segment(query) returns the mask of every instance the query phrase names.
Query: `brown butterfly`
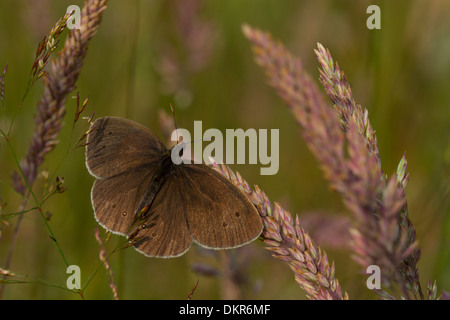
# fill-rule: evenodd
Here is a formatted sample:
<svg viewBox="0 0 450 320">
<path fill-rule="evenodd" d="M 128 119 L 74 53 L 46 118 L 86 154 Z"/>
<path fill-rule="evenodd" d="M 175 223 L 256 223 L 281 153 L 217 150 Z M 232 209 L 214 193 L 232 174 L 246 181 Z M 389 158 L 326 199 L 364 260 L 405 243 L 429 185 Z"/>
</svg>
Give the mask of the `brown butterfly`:
<svg viewBox="0 0 450 320">
<path fill-rule="evenodd" d="M 86 156 L 86 164 L 90 174 L 96 178 L 91 193 L 91 199 L 97 222 L 111 232 L 127 236 L 136 249 L 147 256 L 162 257 L 175 257 L 184 254 L 193 242 L 207 248 L 222 249 L 239 247 L 257 238 L 262 230 L 262 221 L 255 207 L 244 194 L 216 171 L 204 164 L 173 164 L 171 157 L 171 150 L 167 150 L 161 140 L 149 129 L 133 121 L 117 117 L 101 117 L 93 123 L 87 137 Z"/>
</svg>

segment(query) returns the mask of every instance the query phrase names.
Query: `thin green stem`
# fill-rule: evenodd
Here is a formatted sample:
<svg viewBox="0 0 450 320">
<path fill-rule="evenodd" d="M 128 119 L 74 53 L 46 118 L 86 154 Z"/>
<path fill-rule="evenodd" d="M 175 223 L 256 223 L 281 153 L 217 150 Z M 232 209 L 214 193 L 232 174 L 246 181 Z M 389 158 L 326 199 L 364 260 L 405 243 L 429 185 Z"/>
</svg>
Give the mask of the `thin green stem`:
<svg viewBox="0 0 450 320">
<path fill-rule="evenodd" d="M 0 221 L 4 221 L 12 218 L 16 216 L 21 215 L 34 210 L 38 209 L 38 207 L 34 207 L 27 210 L 23 210 L 18 212 L 2 214 L 0 216 Z"/>
<path fill-rule="evenodd" d="M 3 285 L 10 284 L 35 284 L 44 285 L 50 287 L 52 287 L 79 294 L 78 290 L 73 290 L 61 285 L 49 282 L 41 279 L 37 279 L 28 281 L 24 280 L 8 279 L 2 279 L 4 280 L 0 280 L 0 284 L 5 284 Z"/>
<path fill-rule="evenodd" d="M 51 238 L 55 244 L 67 268 L 69 265 L 61 248 L 42 210 L 41 205 L 38 200 L 35 194 L 33 193 L 32 188 L 28 182 L 24 173 L 21 167 L 17 156 L 10 142 L 8 137 L 1 128 L 0 132 L 10 149 L 20 173 L 25 182 L 27 189 L 27 194 L 23 196 L 25 197 L 19 209 L 19 212 L 24 211 L 29 199 L 27 198 L 31 195 L 46 227 L 49 233 Z M 8 253 L 5 264 L 5 269 L 9 269 L 11 264 L 13 252 L 14 250 L 17 237 L 20 226 L 23 219 L 24 215 L 20 215 L 14 230 Z M 0 299 L 2 299 L 5 288 L 4 285 L 0 287 Z M 3 281 L 5 278 L 3 276 Z"/>
</svg>

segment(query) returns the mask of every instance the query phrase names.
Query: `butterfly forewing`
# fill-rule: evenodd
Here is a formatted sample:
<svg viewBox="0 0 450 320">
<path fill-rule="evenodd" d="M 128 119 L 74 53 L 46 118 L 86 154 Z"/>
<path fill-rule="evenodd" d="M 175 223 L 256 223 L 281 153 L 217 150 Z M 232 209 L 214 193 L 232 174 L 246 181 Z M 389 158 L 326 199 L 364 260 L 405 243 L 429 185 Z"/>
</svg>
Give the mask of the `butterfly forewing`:
<svg viewBox="0 0 450 320">
<path fill-rule="evenodd" d="M 97 221 L 104 227 L 110 231 L 125 235 L 130 229 L 138 206 L 144 194 L 151 182 L 158 168 L 161 157 L 166 150 L 164 146 L 156 135 L 149 129 L 133 121 L 116 117 L 103 117 L 98 119 L 92 124 L 87 138 L 86 155 L 86 164 L 90 173 L 97 178 L 91 190 L 91 199 Z"/>
<path fill-rule="evenodd" d="M 166 149 L 158 137 L 149 129 L 133 121 L 116 117 L 103 117 L 96 120 L 92 125 L 87 136 L 86 157 L 86 164 L 91 174 L 98 178 L 108 178 L 146 164 L 151 164 L 157 162 Z"/>
</svg>

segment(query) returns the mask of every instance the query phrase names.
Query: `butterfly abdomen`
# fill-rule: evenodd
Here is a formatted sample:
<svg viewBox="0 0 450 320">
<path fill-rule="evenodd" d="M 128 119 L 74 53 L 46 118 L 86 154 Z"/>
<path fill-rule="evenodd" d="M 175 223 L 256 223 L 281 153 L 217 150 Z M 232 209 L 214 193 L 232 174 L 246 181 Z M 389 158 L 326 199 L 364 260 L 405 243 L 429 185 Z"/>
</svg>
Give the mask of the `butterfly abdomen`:
<svg viewBox="0 0 450 320">
<path fill-rule="evenodd" d="M 159 167 L 154 177 L 141 200 L 137 209 L 135 213 L 137 218 L 139 214 L 141 217 L 139 218 L 146 218 L 148 215 L 148 210 L 151 206 L 157 194 L 160 190 L 166 178 L 172 171 L 174 167 L 173 163 L 171 159 L 170 155 L 165 154 L 161 159 Z M 146 212 L 140 212 L 147 208 Z"/>
</svg>

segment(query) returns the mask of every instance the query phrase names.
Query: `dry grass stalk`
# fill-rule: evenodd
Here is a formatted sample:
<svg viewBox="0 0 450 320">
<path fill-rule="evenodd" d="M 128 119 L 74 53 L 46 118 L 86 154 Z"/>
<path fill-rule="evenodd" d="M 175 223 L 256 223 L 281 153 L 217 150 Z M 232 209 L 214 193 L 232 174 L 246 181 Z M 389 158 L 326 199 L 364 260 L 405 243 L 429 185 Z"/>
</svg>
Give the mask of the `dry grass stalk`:
<svg viewBox="0 0 450 320">
<path fill-rule="evenodd" d="M 278 203 L 272 204 L 263 191 L 256 186 L 253 190 L 239 173 L 234 174 L 233 171 L 226 166 L 213 163 L 212 167 L 231 181 L 237 187 L 245 193 L 257 208 L 263 222 L 263 231 L 261 237 L 274 257 L 287 262 L 294 274 L 296 280 L 310 299 L 317 299 L 322 300 L 327 299 L 337 300 L 348 299 L 348 295 L 342 292 L 338 281 L 335 277 L 335 271 L 333 262 L 330 266 L 326 253 L 318 247 L 300 225 L 298 217 L 294 220 L 291 214 L 282 208 Z"/>
<path fill-rule="evenodd" d="M 76 82 L 80 73 L 88 48 L 89 42 L 96 32 L 101 21 L 103 11 L 106 9 L 107 0 L 91 0 L 86 1 L 81 13 L 81 28 L 71 30 L 65 42 L 64 48 L 58 54 L 57 58 L 50 61 L 50 70 L 45 73 L 39 72 L 38 75 L 43 76 L 44 82 L 44 92 L 41 99 L 37 105 L 37 113 L 35 116 L 35 130 L 27 154 L 21 163 L 21 167 L 25 178 L 29 186 L 32 186 L 37 175 L 38 169 L 44 160 L 45 155 L 55 148 L 58 142 L 57 138 L 62 128 L 64 118 L 66 111 L 65 105 L 69 93 L 73 91 L 76 87 Z M 16 173 L 14 181 L 16 190 L 24 194 L 26 186 L 22 178 Z M 43 43 L 39 46 L 38 51 L 41 46 L 45 47 Z M 38 66 L 43 64 L 38 62 Z M 53 36 L 47 37 L 53 39 Z M 55 29 L 60 32 L 59 28 Z M 53 48 L 52 44 L 49 48 Z"/>
<path fill-rule="evenodd" d="M 108 256 L 103 242 L 100 236 L 100 234 L 98 228 L 98 226 L 95 230 L 95 237 L 100 247 L 99 257 L 105 267 L 105 268 L 107 272 L 109 281 L 109 285 L 113 294 L 113 296 L 115 300 L 119 300 L 117 286 L 114 281 L 114 275 L 108 260 Z"/>
<path fill-rule="evenodd" d="M 25 96 L 35 81 L 42 77 L 44 81 L 44 92 L 37 106 L 37 112 L 34 119 L 35 127 L 32 139 L 27 154 L 20 164 L 21 173 L 13 172 L 13 187 L 22 195 L 29 193 L 38 174 L 38 169 L 43 162 L 45 155 L 54 149 L 58 142 L 57 138 L 63 126 L 63 121 L 66 111 L 65 105 L 68 94 L 76 88 L 76 82 L 80 73 L 87 51 L 89 42 L 96 32 L 101 21 L 103 12 L 106 8 L 108 0 L 87 0 L 84 5 L 81 14 L 81 29 L 72 29 L 66 39 L 64 47 L 55 60 L 48 60 L 50 55 L 55 49 L 58 42 L 54 40 L 63 32 L 70 14 L 68 13 L 56 23 L 50 32 L 39 45 L 36 54 L 36 58 L 30 73 L 30 77 Z M 23 216 L 20 215 L 15 228 L 5 264 L 5 269 L 9 269 L 17 236 Z M 50 61 L 50 71 L 45 72 L 43 67 Z M 24 201 L 19 211 L 23 211 L 28 202 Z M 0 298 L 2 297 L 5 287 L 0 286 Z"/>
<path fill-rule="evenodd" d="M 418 271 L 416 266 L 421 254 L 415 236 L 415 230 L 408 216 L 404 190 L 408 177 L 406 173 L 406 159 L 402 157 L 397 174 L 389 178 L 382 172 L 379 152 L 375 134 L 370 124 L 367 111 L 356 103 L 344 74 L 333 61 L 328 50 L 319 44 L 316 53 L 321 66 L 320 79 L 334 107 L 329 107 L 320 93 L 317 86 L 303 69 L 301 61 L 293 56 L 282 44 L 273 40 L 270 35 L 245 25 L 242 30 L 252 44 L 256 62 L 264 68 L 270 83 L 286 103 L 303 129 L 303 136 L 309 148 L 317 158 L 326 178 L 330 183 L 331 187 L 340 193 L 346 206 L 354 214 L 354 227 L 352 231 L 355 260 L 365 268 L 370 265 L 379 265 L 383 274 L 382 280 L 385 287 L 392 289 L 394 284 L 398 284 L 406 298 L 424 298 L 420 287 Z"/>
</svg>

